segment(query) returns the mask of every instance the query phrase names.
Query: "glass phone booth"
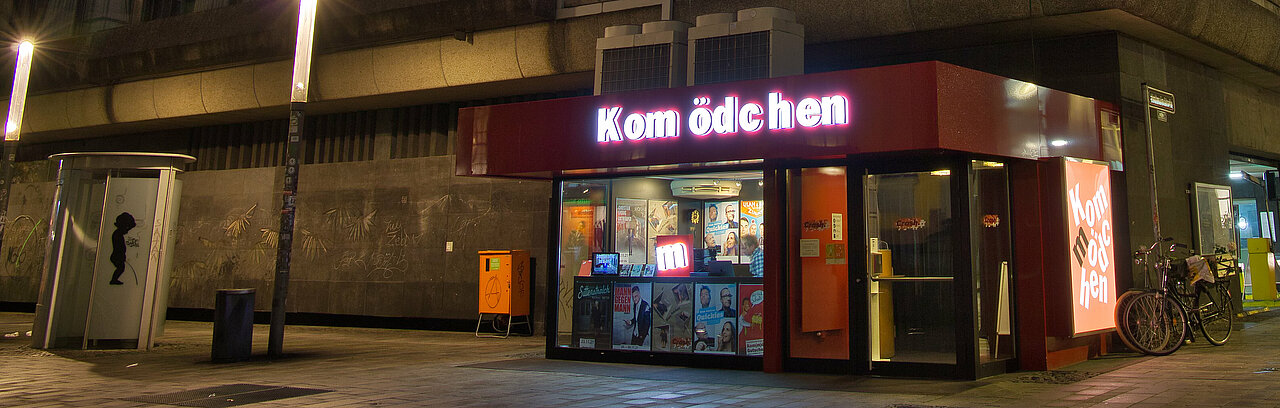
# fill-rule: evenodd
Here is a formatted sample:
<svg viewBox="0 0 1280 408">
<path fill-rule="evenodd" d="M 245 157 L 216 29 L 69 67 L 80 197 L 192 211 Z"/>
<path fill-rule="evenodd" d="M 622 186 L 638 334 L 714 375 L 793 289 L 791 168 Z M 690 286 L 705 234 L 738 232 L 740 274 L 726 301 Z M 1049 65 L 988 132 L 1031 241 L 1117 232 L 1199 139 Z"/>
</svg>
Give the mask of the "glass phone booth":
<svg viewBox="0 0 1280 408">
<path fill-rule="evenodd" d="M 34 348 L 125 348 L 150 349 L 163 330 L 167 305 L 168 278 L 172 263 L 172 249 L 182 183 L 174 177 L 185 164 L 195 161 L 193 157 L 179 154 L 120 152 L 116 153 L 63 153 L 50 156 L 58 165 L 57 189 L 51 215 L 50 238 L 46 251 L 44 271 L 32 335 Z"/>
</svg>

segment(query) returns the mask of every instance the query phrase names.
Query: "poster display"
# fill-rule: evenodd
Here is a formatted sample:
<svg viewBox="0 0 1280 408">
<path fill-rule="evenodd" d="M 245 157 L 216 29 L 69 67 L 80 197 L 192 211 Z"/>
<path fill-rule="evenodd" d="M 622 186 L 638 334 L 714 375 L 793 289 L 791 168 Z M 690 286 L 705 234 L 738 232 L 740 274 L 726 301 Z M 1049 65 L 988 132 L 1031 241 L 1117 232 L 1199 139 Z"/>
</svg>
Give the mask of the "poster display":
<svg viewBox="0 0 1280 408">
<path fill-rule="evenodd" d="M 1116 291 L 1115 266 L 1110 180 L 1109 169 L 1107 165 L 1064 160 L 1065 198 L 1065 220 L 1068 235 L 1066 251 L 1070 260 L 1072 303 L 1072 334 L 1077 335 L 1115 328 L 1114 316 Z"/>
<path fill-rule="evenodd" d="M 653 289 L 653 305 L 652 350 L 657 351 L 682 352 L 691 352 L 693 343 L 692 327 L 694 314 L 693 307 L 694 302 L 692 295 L 694 291 L 692 283 L 655 283 Z"/>
<path fill-rule="evenodd" d="M 741 300 L 740 305 L 738 323 L 739 328 L 738 343 L 739 354 L 750 356 L 762 356 L 764 351 L 764 325 L 763 321 L 764 309 L 763 305 L 764 297 L 764 288 L 762 284 L 740 284 L 738 287 Z"/>
<path fill-rule="evenodd" d="M 564 258 L 578 262 L 589 259 L 592 252 L 598 252 L 592 248 L 595 240 L 595 230 L 594 226 L 596 210 L 594 206 L 583 205 L 579 206 L 565 206 L 561 228 L 566 233 L 562 233 L 561 250 Z"/>
<path fill-rule="evenodd" d="M 575 282 L 573 296 L 571 346 L 585 348 L 609 348 L 610 342 L 610 321 L 612 317 L 612 285 L 607 282 Z"/>
<path fill-rule="evenodd" d="M 136 178 L 114 177 L 107 183 L 103 213 L 104 221 L 98 236 L 98 255 L 93 278 L 92 304 L 86 337 L 91 340 L 130 340 L 139 338 L 148 268 L 157 192 L 159 180 L 155 178 Z"/>
<path fill-rule="evenodd" d="M 694 353 L 723 354 L 736 354 L 738 343 L 736 339 L 738 335 L 737 324 L 737 284 L 704 284 L 700 283 L 696 285 L 698 289 L 697 302 L 695 306 L 694 331 Z"/>
<path fill-rule="evenodd" d="M 704 234 L 704 246 L 708 248 L 719 245 L 721 250 L 717 260 L 737 261 L 738 249 L 739 215 L 737 201 L 707 202 L 704 211 L 706 219 Z"/>
<path fill-rule="evenodd" d="M 612 347 L 616 349 L 637 350 L 649 350 L 651 345 L 650 330 L 652 326 L 651 283 L 614 283 L 613 288 L 613 308 Z"/>
<path fill-rule="evenodd" d="M 648 215 L 647 220 L 648 243 L 647 247 L 649 263 L 655 263 L 656 237 L 664 235 L 674 235 L 678 233 L 679 215 L 678 205 L 676 201 L 666 200 L 649 200 L 647 204 Z"/>
<path fill-rule="evenodd" d="M 647 200 L 619 198 L 615 204 L 615 225 L 614 237 L 616 250 L 621 256 L 621 264 L 646 264 L 649 245 L 648 235 L 646 233 L 648 223 Z"/>
</svg>

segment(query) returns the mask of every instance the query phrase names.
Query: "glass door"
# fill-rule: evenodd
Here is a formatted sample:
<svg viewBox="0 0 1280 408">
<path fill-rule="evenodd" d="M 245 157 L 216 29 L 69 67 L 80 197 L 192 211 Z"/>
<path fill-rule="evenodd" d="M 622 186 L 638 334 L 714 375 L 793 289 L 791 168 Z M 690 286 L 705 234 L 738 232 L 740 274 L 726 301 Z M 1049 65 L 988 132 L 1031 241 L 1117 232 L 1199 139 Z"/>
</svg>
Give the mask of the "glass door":
<svg viewBox="0 0 1280 408">
<path fill-rule="evenodd" d="M 867 341 L 873 370 L 894 363 L 957 365 L 956 277 L 955 260 L 957 245 L 952 209 L 952 177 L 949 169 L 863 175 L 863 214 L 865 225 L 868 314 Z"/>
</svg>

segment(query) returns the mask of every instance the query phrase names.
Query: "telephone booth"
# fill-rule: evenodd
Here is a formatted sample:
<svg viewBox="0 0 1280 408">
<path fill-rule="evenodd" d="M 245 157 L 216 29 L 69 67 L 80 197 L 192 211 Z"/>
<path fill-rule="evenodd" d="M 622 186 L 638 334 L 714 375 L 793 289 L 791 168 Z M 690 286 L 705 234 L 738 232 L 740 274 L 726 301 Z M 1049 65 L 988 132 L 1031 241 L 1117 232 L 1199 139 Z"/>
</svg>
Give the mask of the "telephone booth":
<svg viewBox="0 0 1280 408">
<path fill-rule="evenodd" d="M 106 152 L 102 153 L 64 153 L 48 157 L 58 163 L 57 189 L 51 215 L 50 238 L 46 251 L 44 271 L 32 335 L 34 348 L 125 348 L 150 349 L 163 330 L 167 306 L 168 278 L 172 263 L 172 248 L 181 192 L 181 181 L 174 178 L 184 164 L 196 161 L 192 156 L 164 153 Z"/>
</svg>

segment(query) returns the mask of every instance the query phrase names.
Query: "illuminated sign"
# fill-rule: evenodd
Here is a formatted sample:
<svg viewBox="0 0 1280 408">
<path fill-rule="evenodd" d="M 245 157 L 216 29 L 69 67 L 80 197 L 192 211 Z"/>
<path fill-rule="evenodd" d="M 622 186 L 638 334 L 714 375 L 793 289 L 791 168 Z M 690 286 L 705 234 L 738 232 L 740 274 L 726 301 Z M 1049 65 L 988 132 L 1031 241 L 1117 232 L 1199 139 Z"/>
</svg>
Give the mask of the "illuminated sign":
<svg viewBox="0 0 1280 408">
<path fill-rule="evenodd" d="M 1148 106 L 1155 109 L 1169 113 L 1175 113 L 1175 98 L 1173 94 L 1168 92 L 1153 88 L 1147 86 L 1148 92 Z"/>
<path fill-rule="evenodd" d="M 597 109 L 596 135 L 598 143 L 603 143 L 680 137 L 683 129 L 699 137 L 713 134 L 728 135 L 742 132 L 753 133 L 763 130 L 778 131 L 796 128 L 814 128 L 849 124 L 850 115 L 850 102 L 848 97 L 838 94 L 801 98 L 794 102 L 779 92 L 769 92 L 764 102 L 745 100 L 737 96 L 725 96 L 722 100 L 700 95 L 692 99 L 692 106 L 687 115 L 674 108 L 624 113 L 624 106 L 604 106 Z M 682 118 L 687 116 L 687 123 L 682 122 Z"/>
<path fill-rule="evenodd" d="M 664 235 L 655 237 L 655 254 L 657 270 L 656 276 L 663 277 L 669 277 L 673 276 L 688 277 L 692 271 L 691 262 L 692 254 L 689 246 L 693 240 L 693 235 Z"/>
<path fill-rule="evenodd" d="M 1096 164 L 1066 160 L 1064 164 L 1068 249 L 1071 267 L 1072 316 L 1072 331 L 1076 335 L 1115 328 L 1114 318 L 1116 290 L 1114 247 L 1109 167 L 1104 164 Z"/>
</svg>

